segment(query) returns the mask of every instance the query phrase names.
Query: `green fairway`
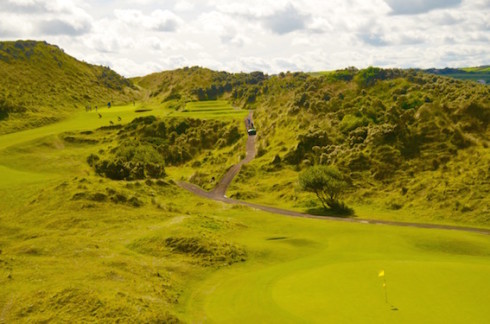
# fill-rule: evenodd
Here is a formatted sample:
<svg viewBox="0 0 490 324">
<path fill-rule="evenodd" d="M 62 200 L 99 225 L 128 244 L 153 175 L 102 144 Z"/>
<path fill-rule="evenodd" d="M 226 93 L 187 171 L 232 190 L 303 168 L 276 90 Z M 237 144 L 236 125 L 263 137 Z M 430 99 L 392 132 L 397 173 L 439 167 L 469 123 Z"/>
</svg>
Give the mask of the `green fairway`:
<svg viewBox="0 0 490 324">
<path fill-rule="evenodd" d="M 137 117 L 141 116 L 150 115 L 163 116 L 167 115 L 169 111 L 157 106 L 146 109 L 139 104 L 135 106 L 131 105 L 122 106 L 115 106 L 109 109 L 105 108 L 100 108 L 97 112 L 93 110 L 89 112 L 80 112 L 70 118 L 60 122 L 41 127 L 0 136 L 0 150 L 9 146 L 13 146 L 19 143 L 25 142 L 46 136 L 71 131 L 79 131 L 95 129 L 104 126 L 110 126 L 111 121 L 115 124 L 127 123 Z M 139 110 L 146 110 L 142 112 L 136 112 Z M 122 121 L 117 121 L 119 116 Z M 99 119 L 99 113 L 101 117 Z"/>
<path fill-rule="evenodd" d="M 111 108 L 100 108 L 97 112 L 93 110 L 89 112 L 80 112 L 70 118 L 60 122 L 41 127 L 0 136 L 0 150 L 4 148 L 46 136 L 71 131 L 79 131 L 95 129 L 104 126 L 110 126 L 111 121 L 115 124 L 126 124 L 138 117 L 152 115 L 159 117 L 163 117 L 167 116 L 212 119 L 239 119 L 246 117 L 247 110 L 236 110 L 230 104 L 225 101 L 205 101 L 203 102 L 188 102 L 184 111 L 176 111 L 169 109 L 164 105 L 160 105 L 153 103 L 119 106 L 115 106 Z M 117 120 L 120 116 L 121 121 Z"/>
<path fill-rule="evenodd" d="M 303 219 L 299 220 L 256 213 L 247 218 L 247 224 L 253 224 L 238 240 L 255 252 L 250 262 L 219 271 L 203 281 L 189 297 L 185 312 L 193 315 L 189 320 L 222 323 L 240 322 L 277 323 L 313 322 L 318 323 L 369 323 L 373 322 L 400 323 L 458 323 L 463 322 L 482 323 L 490 320 L 490 311 L 487 306 L 490 299 L 487 293 L 490 288 L 490 241 L 487 236 L 443 231 L 410 229 L 380 226 L 342 224 Z M 385 302 L 382 278 L 377 277 L 380 270 L 385 270 L 389 303 Z"/>
</svg>

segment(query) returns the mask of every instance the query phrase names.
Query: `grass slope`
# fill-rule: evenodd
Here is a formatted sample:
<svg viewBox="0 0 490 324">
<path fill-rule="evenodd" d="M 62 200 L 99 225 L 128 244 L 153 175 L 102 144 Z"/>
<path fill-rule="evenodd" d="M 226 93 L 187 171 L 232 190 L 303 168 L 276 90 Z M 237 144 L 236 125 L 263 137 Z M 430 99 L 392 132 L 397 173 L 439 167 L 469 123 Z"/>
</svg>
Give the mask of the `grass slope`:
<svg viewBox="0 0 490 324">
<path fill-rule="evenodd" d="M 428 222 L 461 223 L 488 226 L 490 219 L 488 194 L 489 136 L 489 117 L 488 86 L 432 76 L 413 71 L 383 70 L 373 68 L 364 71 L 346 70 L 318 77 L 299 73 L 271 77 L 263 86 L 266 92 L 256 98 L 255 120 L 258 131 L 258 158 L 245 167 L 230 189 L 229 196 L 313 212 L 319 207 L 314 195 L 300 192 L 297 179 L 299 172 L 314 164 L 336 165 L 347 177 L 351 184 L 351 190 L 346 195 L 347 202 L 353 206 L 359 216 Z"/>
<path fill-rule="evenodd" d="M 165 107 L 139 104 L 100 109 L 96 112 L 81 112 L 66 120 L 46 126 L 0 136 L 0 234 L 0 322 L 39 321 L 96 321 L 178 322 L 175 309 L 188 279 L 198 273 L 244 260 L 247 253 L 226 234 L 239 226 L 230 217 L 213 213 L 219 206 L 211 202 L 196 201 L 193 196 L 180 190 L 171 181 L 112 181 L 95 175 L 93 170 L 86 162 L 88 156 L 117 144 L 119 124 L 131 125 L 132 119 L 150 114 L 163 117 L 174 111 Z M 225 105 L 217 103 L 218 109 L 231 109 Z"/>
<path fill-rule="evenodd" d="M 257 73 L 245 74 L 231 74 L 194 67 L 155 74 L 135 80 L 153 94 L 148 101 L 164 105 L 180 116 L 190 112 L 211 116 L 214 110 L 206 109 L 206 99 L 215 98 L 231 102 L 233 106 L 255 110 L 255 124 L 258 128 L 258 159 L 245 167 L 230 189 L 229 196 L 316 213 L 320 212 L 318 203 L 313 194 L 304 194 L 299 189 L 297 180 L 299 172 L 314 164 L 334 164 L 346 175 L 352 186 L 346 197 L 348 203 L 354 207 L 358 216 L 425 222 L 480 225 L 487 226 L 490 219 L 488 195 L 489 135 L 489 117 L 488 86 L 436 76 L 413 70 L 349 69 L 312 74 L 296 73 L 281 73 L 275 77 Z M 210 175 L 214 173 L 198 163 L 181 170 L 186 176 L 200 172 Z M 213 177 L 209 176 L 206 181 L 199 181 L 205 185 Z"/>
<path fill-rule="evenodd" d="M 117 104 L 131 101 L 139 95 L 131 82 L 106 67 L 92 65 L 79 61 L 65 53 L 58 47 L 44 42 L 30 41 L 17 41 L 13 42 L 0 42 L 0 134 L 31 127 L 35 127 L 65 118 L 87 107 L 103 107 L 110 101 Z"/>
</svg>

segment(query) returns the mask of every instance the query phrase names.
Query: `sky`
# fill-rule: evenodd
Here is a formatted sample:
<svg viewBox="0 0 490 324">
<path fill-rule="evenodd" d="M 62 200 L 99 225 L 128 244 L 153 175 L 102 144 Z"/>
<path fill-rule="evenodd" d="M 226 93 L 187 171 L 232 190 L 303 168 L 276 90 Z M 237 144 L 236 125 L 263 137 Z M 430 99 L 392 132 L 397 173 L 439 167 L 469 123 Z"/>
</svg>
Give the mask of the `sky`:
<svg viewBox="0 0 490 324">
<path fill-rule="evenodd" d="M 490 0 L 215 0 L 119 0 L 0 0 L 0 40 L 30 39 L 47 41 L 64 49 L 66 53 L 90 63 L 108 66 L 124 76 L 131 77 L 187 66 L 200 66 L 232 72 L 262 71 L 272 74 L 284 71 L 319 71 L 339 69 L 351 66 L 362 68 L 369 66 L 409 68 L 452 67 L 490 65 Z"/>
</svg>

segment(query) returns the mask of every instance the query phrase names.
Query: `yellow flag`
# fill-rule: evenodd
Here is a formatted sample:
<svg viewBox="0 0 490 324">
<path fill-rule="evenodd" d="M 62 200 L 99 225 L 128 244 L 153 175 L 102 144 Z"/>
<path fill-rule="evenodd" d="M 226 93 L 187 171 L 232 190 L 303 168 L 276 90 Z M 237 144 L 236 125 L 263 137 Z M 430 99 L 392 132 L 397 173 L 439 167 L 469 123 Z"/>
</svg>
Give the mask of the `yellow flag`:
<svg viewBox="0 0 490 324">
<path fill-rule="evenodd" d="M 380 277 L 384 277 L 385 273 L 384 274 L 384 270 L 381 270 L 378 275 Z"/>
</svg>

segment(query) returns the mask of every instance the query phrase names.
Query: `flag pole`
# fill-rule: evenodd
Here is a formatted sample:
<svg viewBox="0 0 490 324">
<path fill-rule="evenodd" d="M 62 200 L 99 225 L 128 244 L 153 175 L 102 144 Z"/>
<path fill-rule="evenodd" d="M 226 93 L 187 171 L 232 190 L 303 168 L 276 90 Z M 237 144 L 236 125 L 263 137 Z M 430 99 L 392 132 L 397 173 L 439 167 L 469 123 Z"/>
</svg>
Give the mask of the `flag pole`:
<svg viewBox="0 0 490 324">
<path fill-rule="evenodd" d="M 388 299 L 387 293 L 387 289 L 386 280 L 384 276 L 383 277 L 383 281 L 384 279 L 383 285 L 385 293 L 385 301 L 388 305 L 389 304 Z"/>
</svg>

